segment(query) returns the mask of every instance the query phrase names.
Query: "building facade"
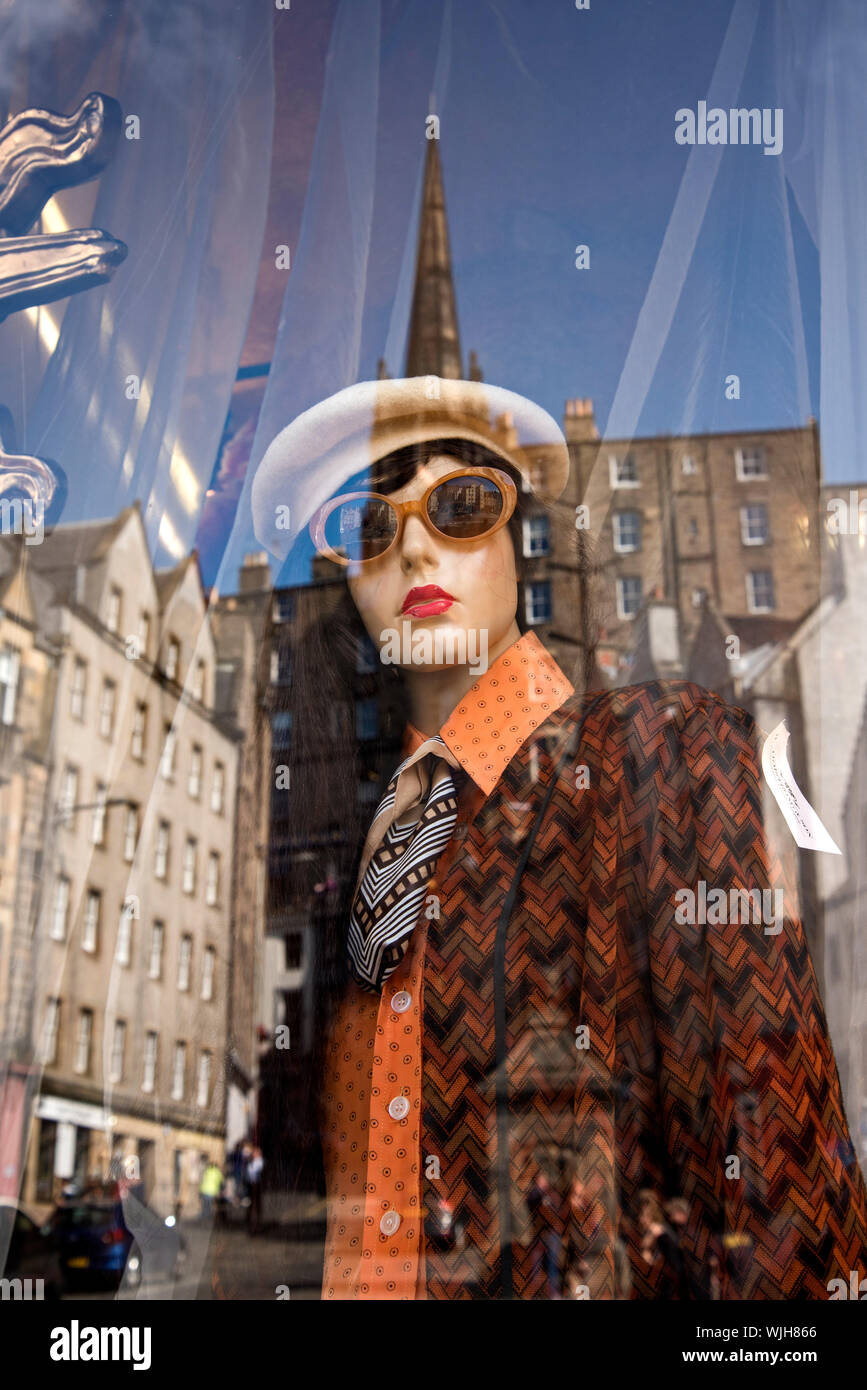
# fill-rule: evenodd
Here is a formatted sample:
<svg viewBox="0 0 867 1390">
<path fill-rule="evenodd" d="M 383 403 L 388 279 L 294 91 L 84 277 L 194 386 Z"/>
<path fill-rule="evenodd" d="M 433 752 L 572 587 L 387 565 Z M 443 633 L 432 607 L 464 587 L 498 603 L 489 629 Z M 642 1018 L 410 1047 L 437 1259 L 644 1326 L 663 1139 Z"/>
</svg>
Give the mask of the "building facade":
<svg viewBox="0 0 867 1390">
<path fill-rule="evenodd" d="M 569 402 L 564 423 L 572 462 L 570 493 L 579 526 L 586 529 L 590 553 L 586 611 L 593 615 L 599 669 L 610 684 L 628 684 L 635 641 L 635 620 L 651 598 L 675 603 L 683 646 L 689 648 L 699 628 L 703 604 L 709 600 L 726 618 L 797 621 L 816 603 L 819 592 L 819 518 L 820 457 L 815 422 L 796 429 L 598 441 L 587 436 L 592 410 L 591 402 Z"/>
<path fill-rule="evenodd" d="M 39 901 L 32 946 L 31 1059 L 40 1081 L 34 1099 L 22 1192 L 24 1202 L 38 1207 L 53 1201 L 64 1184 L 108 1178 L 113 1159 L 126 1158 L 128 1171 L 138 1171 L 145 1195 L 160 1211 L 197 1209 L 198 1174 L 205 1158 L 223 1159 L 225 1126 L 224 1066 L 231 936 L 233 826 L 239 742 L 237 731 L 215 712 L 216 650 L 194 555 L 170 572 L 153 572 L 139 510 L 135 505 L 112 521 L 59 527 L 27 557 L 35 581 L 51 589 L 47 639 L 56 651 L 52 681 L 45 681 L 43 717 L 48 727 Z"/>
<path fill-rule="evenodd" d="M 232 720 L 240 735 L 231 895 L 232 909 L 231 950 L 227 975 L 226 1144 L 229 1151 L 255 1133 L 257 1122 L 258 1064 L 261 1047 L 260 1036 L 270 1012 L 261 1006 L 269 943 L 264 929 L 270 800 L 266 792 L 270 780 L 271 748 L 270 726 L 264 711 L 264 694 L 274 665 L 265 637 L 272 600 L 272 583 L 267 557 L 262 553 L 245 556 L 236 594 L 220 597 L 213 606 L 211 621 L 217 647 L 215 707 L 222 718 Z"/>
<path fill-rule="evenodd" d="M 46 635 L 52 596 L 49 586 L 28 571 L 26 547 L 5 540 L 0 543 L 0 1196 L 15 1197 L 18 1189 L 21 1143 L 37 1078 L 32 1056 L 33 932 L 39 914 L 43 861 L 43 832 L 47 801 L 50 722 L 49 709 L 58 651 Z"/>
</svg>

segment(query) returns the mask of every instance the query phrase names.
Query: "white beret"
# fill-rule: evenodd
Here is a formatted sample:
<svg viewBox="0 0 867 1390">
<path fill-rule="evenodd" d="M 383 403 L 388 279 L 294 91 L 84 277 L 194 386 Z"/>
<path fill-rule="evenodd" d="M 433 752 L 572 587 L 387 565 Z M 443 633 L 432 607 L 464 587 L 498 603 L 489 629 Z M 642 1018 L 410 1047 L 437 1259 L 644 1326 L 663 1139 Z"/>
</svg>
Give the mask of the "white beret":
<svg viewBox="0 0 867 1390">
<path fill-rule="evenodd" d="M 256 471 L 250 496 L 257 541 L 282 560 L 315 512 L 352 477 L 399 447 L 443 437 L 458 437 L 486 446 L 516 468 L 544 501 L 559 498 L 568 480 L 569 458 L 565 439 L 555 420 L 538 405 L 512 391 L 483 383 L 428 376 L 364 382 L 345 388 L 301 414 L 271 441 Z"/>
</svg>

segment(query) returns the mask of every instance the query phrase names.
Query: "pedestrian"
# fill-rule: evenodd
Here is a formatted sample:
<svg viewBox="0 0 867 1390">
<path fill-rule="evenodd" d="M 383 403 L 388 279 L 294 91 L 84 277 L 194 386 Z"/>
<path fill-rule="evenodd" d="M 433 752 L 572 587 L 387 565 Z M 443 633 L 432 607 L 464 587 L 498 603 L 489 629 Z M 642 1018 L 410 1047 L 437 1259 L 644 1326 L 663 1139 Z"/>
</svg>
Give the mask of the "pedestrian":
<svg viewBox="0 0 867 1390">
<path fill-rule="evenodd" d="M 260 1228 L 261 1215 L 262 1178 L 264 1166 L 264 1161 L 261 1149 L 257 1146 L 253 1146 L 246 1171 L 246 1181 L 249 1198 L 248 1219 L 250 1234 L 256 1234 Z"/>
<path fill-rule="evenodd" d="M 678 1297 L 682 1289 L 683 1266 L 676 1232 L 668 1223 L 657 1193 L 652 1189 L 644 1189 L 638 1193 L 638 1225 L 640 1234 L 642 1257 L 648 1266 L 654 1266 L 654 1286 L 661 1298 Z"/>
<path fill-rule="evenodd" d="M 253 1146 L 249 1141 L 245 1141 L 240 1147 L 237 1164 L 237 1187 L 240 1205 L 249 1209 L 250 1201 L 247 1171 L 253 1155 Z"/>
<path fill-rule="evenodd" d="M 559 1204 L 558 1193 L 552 1190 L 544 1172 L 540 1171 L 535 1184 L 527 1194 L 527 1206 L 533 1221 L 534 1233 L 538 1240 L 547 1281 L 547 1296 L 554 1301 L 561 1297 L 562 1271 L 562 1238 L 559 1232 L 560 1227 L 557 1220 Z"/>
<path fill-rule="evenodd" d="M 201 1219 L 206 1222 L 212 1218 L 215 1200 L 219 1195 L 223 1182 L 223 1175 L 221 1169 L 214 1160 L 210 1158 L 207 1162 L 202 1175 L 199 1189 L 201 1206 Z"/>
<path fill-rule="evenodd" d="M 271 710 L 291 727 L 286 815 L 299 844 L 324 845 L 342 886 L 340 907 L 324 915 L 315 935 L 321 1067 L 309 1068 L 319 1099 L 328 1209 L 324 1298 L 548 1298 L 560 1243 L 575 1251 L 572 1296 L 613 1299 L 630 1281 L 617 1272 L 619 1239 L 626 1240 L 633 1298 L 663 1298 L 680 1275 L 654 1248 L 675 1245 L 655 1197 L 638 1220 L 642 1190 L 664 1191 L 673 1174 L 689 1207 L 687 1273 L 708 1250 L 718 1252 L 721 1298 L 826 1298 L 828 1279 L 867 1266 L 867 1195 L 852 1149 L 836 1066 L 797 902 L 795 845 L 772 845 L 765 830 L 761 732 L 750 715 L 694 684 L 671 680 L 587 692 L 584 638 L 570 679 L 528 624 L 539 620 L 525 583 L 531 537 L 553 535 L 573 506 L 555 505 L 569 482 L 569 450 L 553 418 L 518 394 L 482 383 L 425 377 L 353 385 L 302 414 L 270 444 L 252 484 L 256 535 L 283 561 L 306 524 L 328 596 L 293 651 L 293 678 Z M 774 933 L 710 913 L 685 923 L 678 903 L 710 886 L 784 895 L 785 923 Z M 578 1197 L 540 1211 L 539 1157 L 552 1147 L 571 1156 Z M 447 1203 L 467 1231 L 464 1250 L 423 1249 L 422 1212 Z M 741 1160 L 748 1180 L 730 1181 L 731 1137 L 745 1096 L 759 1096 L 760 1117 Z M 740 1265 L 727 1257 L 728 1232 L 743 1232 L 755 1255 Z M 304 882 L 324 881 L 324 865 L 310 864 Z"/>
</svg>

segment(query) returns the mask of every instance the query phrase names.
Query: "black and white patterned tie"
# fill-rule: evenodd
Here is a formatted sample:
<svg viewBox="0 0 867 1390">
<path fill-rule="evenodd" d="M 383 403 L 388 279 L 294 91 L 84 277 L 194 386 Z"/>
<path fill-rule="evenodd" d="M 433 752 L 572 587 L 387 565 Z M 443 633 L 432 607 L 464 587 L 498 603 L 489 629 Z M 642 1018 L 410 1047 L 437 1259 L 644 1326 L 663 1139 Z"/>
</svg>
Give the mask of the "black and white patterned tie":
<svg viewBox="0 0 867 1390">
<path fill-rule="evenodd" d="M 449 766 L 460 766 L 439 736 L 432 736 L 398 767 L 376 812 L 365 843 L 359 880 L 349 917 L 348 950 L 351 971 L 359 986 L 377 994 L 403 959 L 416 924 L 440 853 L 449 841 L 457 818 L 457 795 Z"/>
</svg>

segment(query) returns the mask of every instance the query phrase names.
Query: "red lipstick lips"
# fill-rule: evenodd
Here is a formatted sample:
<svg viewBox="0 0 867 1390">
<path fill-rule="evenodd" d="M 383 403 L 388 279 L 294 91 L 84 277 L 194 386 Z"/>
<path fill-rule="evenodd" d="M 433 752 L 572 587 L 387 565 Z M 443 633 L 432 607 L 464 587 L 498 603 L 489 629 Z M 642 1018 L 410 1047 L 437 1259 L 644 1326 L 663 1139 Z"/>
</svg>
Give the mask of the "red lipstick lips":
<svg viewBox="0 0 867 1390">
<path fill-rule="evenodd" d="M 412 588 L 405 597 L 401 611 L 402 615 L 418 618 L 425 618 L 443 613 L 456 601 L 454 597 L 436 585 L 427 585 Z"/>
</svg>

